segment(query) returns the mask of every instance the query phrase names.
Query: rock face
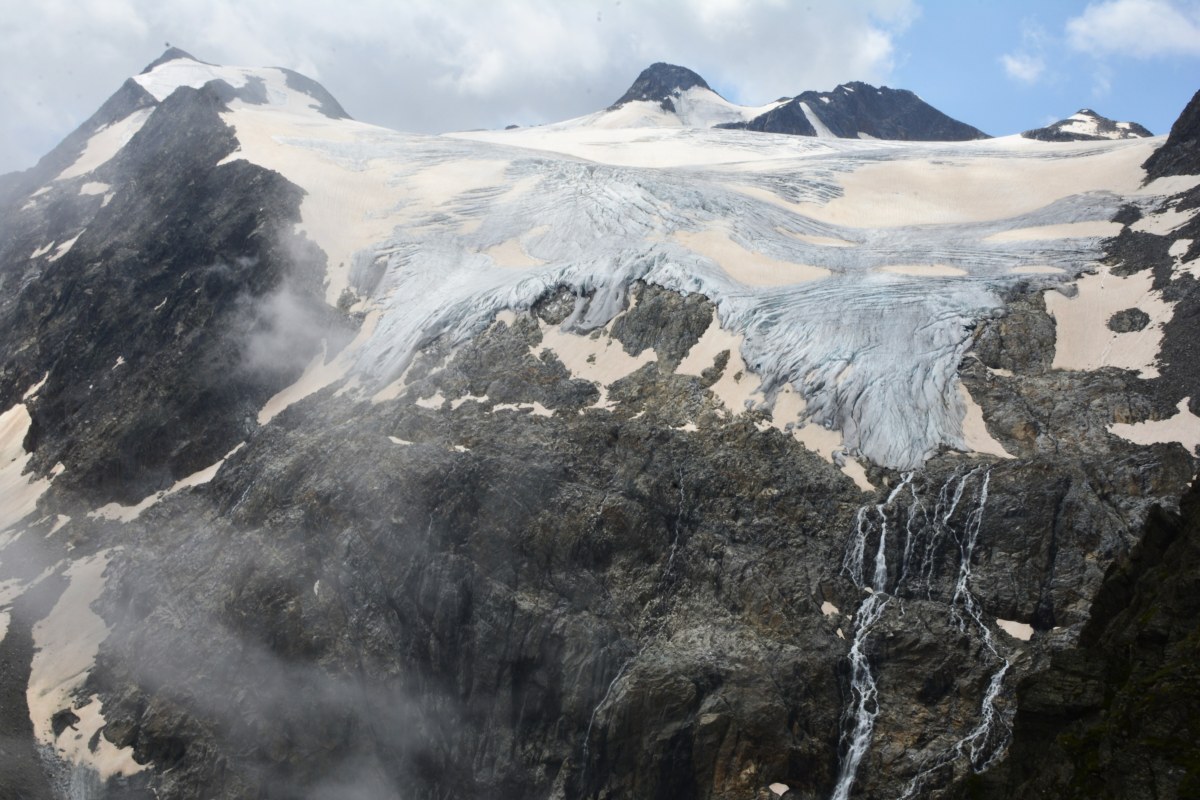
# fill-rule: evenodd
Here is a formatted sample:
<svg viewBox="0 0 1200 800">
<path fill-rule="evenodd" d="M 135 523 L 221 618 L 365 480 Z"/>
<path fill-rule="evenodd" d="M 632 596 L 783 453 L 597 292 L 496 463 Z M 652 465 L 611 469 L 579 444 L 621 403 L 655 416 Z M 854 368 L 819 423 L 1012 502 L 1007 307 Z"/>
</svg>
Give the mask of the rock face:
<svg viewBox="0 0 1200 800">
<path fill-rule="evenodd" d="M 851 82 L 837 87 L 831 92 L 807 91 L 760 115 L 743 123 L 729 123 L 720 127 L 810 136 L 829 135 L 845 138 L 866 138 L 920 141 L 957 141 L 987 138 L 986 134 L 971 126 L 953 119 L 927 104 L 911 91 L 872 86 L 862 82 Z"/>
<path fill-rule="evenodd" d="M 741 163 L 732 189 L 722 171 L 633 167 L 458 138 L 387 135 L 345 119 L 319 86 L 282 72 L 218 67 L 170 52 L 33 170 L 5 179 L 0 239 L 0 726 L 0 796 L 118 798 L 773 798 L 1086 796 L 1187 797 L 1195 790 L 1196 451 L 1187 417 L 1200 399 L 1195 195 L 1072 193 L 993 219 L 855 228 L 834 215 L 861 163 L 836 153 L 803 173 Z M 1085 263 L 1127 294 L 1097 324 L 1106 337 L 1160 337 L 1147 361 L 1092 364 L 1065 350 L 1077 303 L 1095 303 Z M 846 443 L 914 425 L 935 444 L 910 469 L 885 466 Z M 654 66 L 631 102 L 661 103 L 693 75 Z M 318 179 L 268 169 L 270 147 L 302 147 L 327 132 L 332 143 L 273 162 L 283 171 L 300 156 Z M 1181 169 L 1196 139 L 1177 125 L 1154 170 Z M 250 123 L 284 114 L 261 106 L 286 93 L 306 136 Z M 1121 232 L 1029 244 L 1025 231 L 1055 224 Z M 865 163 L 927 164 L 930 150 L 894 144 Z M 914 401 L 894 414 L 875 390 L 904 384 Z M 723 147 L 731 134 L 684 130 L 680 141 Z M 385 220 L 347 257 L 340 235 Z M 956 439 L 935 427 L 951 407 Z M 1097 349 L 1122 353 L 1130 339 L 1112 338 Z"/>
<path fill-rule="evenodd" d="M 1154 178 L 1175 175 L 1189 175 L 1200 174 L 1200 91 L 1192 99 L 1172 127 L 1165 145 L 1151 156 L 1143 166 L 1147 172 L 1148 178 Z"/>
<path fill-rule="evenodd" d="M 994 769 L 961 782 L 949 796 L 979 798 L 1026 796 L 1109 798 L 1191 797 L 1200 792 L 1200 777 L 1195 722 L 1200 716 L 1200 677 L 1195 668 L 1200 631 L 1195 589 L 1200 578 L 1200 496 L 1194 485 L 1176 509 L 1152 512 L 1131 551 L 1112 564 L 1092 600 L 1087 621 L 1076 645 L 1051 654 L 1046 668 L 1025 678 L 1018 686 L 1013 742 L 1006 759 Z M 1109 243 L 1109 261 L 1126 274 L 1153 273 L 1155 288 L 1175 301 L 1175 314 L 1165 327 L 1159 395 L 1193 397 L 1200 388 L 1195 351 L 1182 340 L 1193 338 L 1200 300 L 1194 276 L 1171 268 L 1198 256 L 1189 239 L 1200 233 L 1194 219 L 1163 237 L 1146 232 L 1137 236 L 1127 229 Z M 1146 162 L 1147 179 L 1200 173 L 1200 162 L 1194 157 L 1200 135 L 1200 98 L 1197 94 L 1182 113 L 1165 145 Z M 1151 209 L 1151 217 L 1200 206 L 1200 189 L 1192 188 Z M 1139 330 L 1133 308 L 1114 316 L 1109 328 Z M 1125 224 L 1136 225 L 1140 215 L 1132 215 Z"/>
<path fill-rule="evenodd" d="M 614 110 L 630 102 L 641 101 L 648 101 L 656 103 L 665 111 L 676 111 L 672 97 L 693 88 L 711 89 L 701 76 L 686 68 L 661 62 L 657 62 L 643 71 L 625 93 L 609 109 Z"/>
<path fill-rule="evenodd" d="M 1024 131 L 1021 135 L 1026 138 L 1055 142 L 1111 140 L 1152 137 L 1152 133 L 1136 122 L 1117 122 L 1107 118 L 1090 109 L 1084 108 L 1071 116 L 1045 127 Z"/>
</svg>

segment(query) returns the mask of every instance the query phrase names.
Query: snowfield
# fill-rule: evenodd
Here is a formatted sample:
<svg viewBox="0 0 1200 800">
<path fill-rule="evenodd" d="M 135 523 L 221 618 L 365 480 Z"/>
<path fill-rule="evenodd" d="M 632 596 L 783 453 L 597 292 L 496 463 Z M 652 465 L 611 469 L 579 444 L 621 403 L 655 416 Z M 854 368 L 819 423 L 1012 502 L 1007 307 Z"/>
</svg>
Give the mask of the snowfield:
<svg viewBox="0 0 1200 800">
<path fill-rule="evenodd" d="M 841 455 L 912 469 L 941 447 L 1003 454 L 956 375 L 974 323 L 1002 310 L 1001 293 L 1020 280 L 1054 289 L 1094 269 L 1101 239 L 1116 227 L 1109 221 L 1122 204 L 1180 190 L 1177 184 L 1142 186 L 1140 166 L 1162 139 L 1049 144 L 1017 137 L 956 143 L 917 143 L 786 136 L 705 127 L 758 114 L 698 87 L 681 94 L 674 115 L 646 101 L 543 127 L 434 136 L 404 134 L 324 114 L 278 70 L 246 70 L 175 59 L 136 79 L 156 97 L 218 78 L 237 88 L 256 85 L 259 98 L 233 101 L 225 117 L 241 144 L 234 156 L 277 171 L 305 190 L 302 229 L 329 257 L 326 299 L 372 312 L 362 335 L 331 364 L 314 363 L 299 384 L 273 400 L 263 419 L 322 386 L 351 377 L 369 396 L 400 379 L 414 351 L 441 334 L 464 341 L 506 311 L 522 311 L 555 287 L 570 287 L 580 298 L 563 334 L 602 329 L 623 309 L 630 284 L 641 279 L 682 293 L 701 292 L 717 304 L 721 326 L 740 342 L 740 354 L 757 385 L 729 411 L 774 406 L 776 421 L 832 457 L 831 433 Z M 1051 291 L 1049 304 L 1063 331 L 1055 363 L 1065 368 L 1129 367 L 1152 377 L 1158 331 L 1172 307 L 1145 287 L 1098 276 L 1084 280 L 1074 301 Z M 1108 315 L 1096 311 L 1097 291 L 1105 291 L 1104 307 L 1145 306 L 1155 324 L 1138 334 L 1095 334 Z M 89 164 L 110 152 L 113 133 L 87 151 Z M 547 340 L 565 353 L 567 338 Z M 796 400 L 776 405 L 786 388 Z"/>
</svg>

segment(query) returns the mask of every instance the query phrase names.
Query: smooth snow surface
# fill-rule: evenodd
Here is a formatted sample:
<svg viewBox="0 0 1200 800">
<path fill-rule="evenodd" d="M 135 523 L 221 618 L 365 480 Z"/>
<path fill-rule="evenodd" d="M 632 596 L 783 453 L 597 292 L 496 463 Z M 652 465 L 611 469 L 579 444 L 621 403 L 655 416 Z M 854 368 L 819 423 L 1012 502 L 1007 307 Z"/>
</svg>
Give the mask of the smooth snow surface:
<svg viewBox="0 0 1200 800">
<path fill-rule="evenodd" d="M 101 735 L 94 751 L 88 746 L 92 737 L 104 724 L 99 699 L 94 695 L 81 704 L 73 701 L 73 693 L 82 685 L 94 663 L 100 645 L 108 633 L 105 622 L 89 608 L 104 589 L 104 571 L 108 561 L 108 553 L 103 552 L 71 564 L 66 573 L 70 583 L 47 617 L 36 624 L 32 630 L 35 649 L 26 697 L 36 740 L 54 749 L 59 757 L 70 762 L 91 767 L 104 779 L 114 775 L 131 775 L 146 768 L 134 761 L 132 747 L 119 749 Z M 50 719 L 59 709 L 71 707 L 82 719 L 55 738 Z"/>
<path fill-rule="evenodd" d="M 1190 397 L 1185 397 L 1177 404 L 1177 413 L 1170 418 L 1129 424 L 1123 423 L 1115 423 L 1109 426 L 1109 431 L 1115 435 L 1138 444 L 1177 442 L 1184 446 L 1192 454 L 1200 445 L 1200 418 L 1191 412 L 1189 406 Z"/>
<path fill-rule="evenodd" d="M 140 109 L 126 117 L 99 130 L 90 138 L 78 159 L 57 176 L 56 180 L 64 180 L 88 174 L 109 161 L 126 145 L 141 128 L 152 113 L 152 109 Z M 84 187 L 93 187 L 103 184 L 85 183 Z"/>
<path fill-rule="evenodd" d="M 1032 637 L 1033 633 L 1033 629 L 1030 624 L 1001 619 L 997 619 L 996 622 L 998 627 L 1006 633 L 1016 639 L 1023 641 L 1029 641 Z"/>
<path fill-rule="evenodd" d="M 783 104 L 779 101 L 755 107 L 733 104 L 709 89 L 697 85 L 671 97 L 674 111 L 664 110 L 659 103 L 651 101 L 632 101 L 614 109 L 608 109 L 548 126 L 558 128 L 604 128 L 685 127 L 705 129 L 721 124 L 747 122 Z"/>
<path fill-rule="evenodd" d="M 23 442 L 32 421 L 24 403 L 18 403 L 0 415 L 0 532 L 8 530 L 34 511 L 41 496 L 49 487 L 51 481 L 23 474 L 32 455 L 23 449 Z"/>
<path fill-rule="evenodd" d="M 747 406 L 785 407 L 794 436 L 853 469 L 863 460 L 909 469 L 942 446 L 1005 455 L 959 388 L 956 370 L 977 321 L 1000 311 L 1002 291 L 1020 279 L 1053 288 L 1093 264 L 1113 214 L 1130 198 L 1151 198 L 1167 185 L 1141 187 L 1141 165 L 1162 139 L 1050 144 L 1017 137 L 957 143 L 890 142 L 788 136 L 688 127 L 680 117 L 707 122 L 739 111 L 710 92 L 681 94 L 674 115 L 646 102 L 555 125 L 444 136 L 408 135 L 317 114 L 303 96 L 264 106 L 235 101 L 225 116 L 242 145 L 235 155 L 278 171 L 305 190 L 302 230 L 330 257 L 326 301 L 335 302 L 347 291 L 376 315 L 370 330 L 329 365 L 315 362 L 296 388 L 264 410 L 264 417 L 332 380 L 352 379 L 379 402 L 398 395 L 412 353 L 440 335 L 462 343 L 507 311 L 522 312 L 555 287 L 568 287 L 580 300 L 562 330 L 543 330 L 544 344 L 575 372 L 602 385 L 631 365 L 590 348 L 599 344 L 576 335 L 602 329 L 624 308 L 630 285 L 638 280 L 711 298 L 743 369 L 732 362 L 714 390 L 736 414 Z M 1087 346 L 1060 336 L 1062 354 Z M 165 72 L 150 81 L 161 94 L 169 84 Z M 179 74 L 196 81 L 209 73 L 190 67 Z M 1138 369 L 1154 358 L 1138 351 Z"/>
<path fill-rule="evenodd" d="M 801 101 L 800 106 L 807 120 L 816 132 L 817 137 L 822 138 L 836 138 L 836 136 L 823 122 L 820 118 L 810 107 L 807 103 Z"/>
<path fill-rule="evenodd" d="M 1159 292 L 1153 289 L 1154 275 L 1148 270 L 1125 277 L 1114 276 L 1106 266 L 1096 273 L 1083 276 L 1076 283 L 1077 295 L 1069 297 L 1055 291 L 1046 292 L 1046 309 L 1056 320 L 1057 339 L 1053 367 L 1057 369 L 1086 370 L 1114 367 L 1136 370 L 1142 378 L 1153 378 L 1159 375 L 1156 362 L 1163 334 L 1163 325 L 1172 317 L 1174 305 L 1164 300 Z M 1130 308 L 1139 308 L 1150 316 L 1150 322 L 1143 330 L 1121 333 L 1110 330 L 1107 322 L 1115 313 Z"/>
</svg>

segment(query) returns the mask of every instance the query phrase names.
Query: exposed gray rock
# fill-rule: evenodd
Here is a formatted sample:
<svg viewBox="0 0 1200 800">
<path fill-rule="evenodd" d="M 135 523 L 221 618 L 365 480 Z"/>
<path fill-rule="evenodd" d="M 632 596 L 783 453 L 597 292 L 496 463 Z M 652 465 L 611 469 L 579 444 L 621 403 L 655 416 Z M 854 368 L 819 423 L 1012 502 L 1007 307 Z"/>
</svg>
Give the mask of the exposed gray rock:
<svg viewBox="0 0 1200 800">
<path fill-rule="evenodd" d="M 1144 311 L 1137 308 L 1130 308 L 1114 313 L 1107 323 L 1110 330 L 1120 333 L 1126 333 L 1144 329 L 1150 323 L 1150 316 Z"/>
<path fill-rule="evenodd" d="M 837 86 L 832 92 L 807 91 L 792 98 L 784 104 L 744 123 L 730 123 L 717 126 L 769 132 L 813 136 L 818 134 L 808 116 L 813 114 L 833 135 L 845 138 L 869 138 L 920 141 L 956 141 L 989 138 L 982 131 L 952 118 L 926 103 L 911 91 L 886 87 L 877 87 L 861 82 L 853 82 Z"/>
</svg>

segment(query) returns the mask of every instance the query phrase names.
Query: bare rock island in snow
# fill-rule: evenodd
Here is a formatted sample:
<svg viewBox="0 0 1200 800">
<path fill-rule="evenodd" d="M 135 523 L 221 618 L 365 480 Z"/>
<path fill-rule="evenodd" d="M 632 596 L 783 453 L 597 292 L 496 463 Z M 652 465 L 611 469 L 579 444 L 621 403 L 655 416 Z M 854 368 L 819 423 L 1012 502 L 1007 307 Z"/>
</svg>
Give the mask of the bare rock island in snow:
<svg viewBox="0 0 1200 800">
<path fill-rule="evenodd" d="M 1200 127 L 1200 95 L 1165 138 L 1085 111 L 1036 135 L 989 138 L 904 91 L 852 83 L 752 107 L 729 103 L 687 68 L 652 64 L 613 105 L 573 120 L 510 130 L 416 136 L 355 121 L 320 84 L 286 69 L 214 66 L 173 48 L 137 75 L 31 170 L 0 177 L 0 665 L 0 790 L 32 798 L 355 797 L 557 798 L 1188 797 L 1197 779 L 1194 581 L 1200 573 L 1196 448 L 1200 445 Z"/>
</svg>

